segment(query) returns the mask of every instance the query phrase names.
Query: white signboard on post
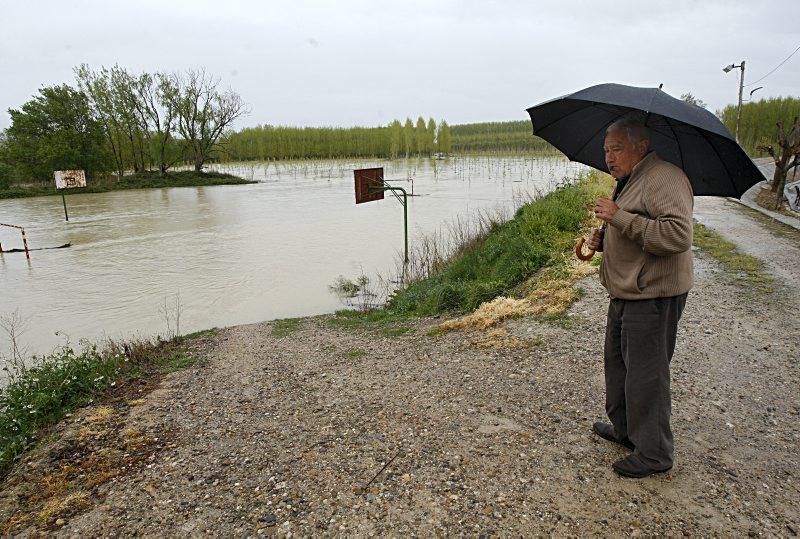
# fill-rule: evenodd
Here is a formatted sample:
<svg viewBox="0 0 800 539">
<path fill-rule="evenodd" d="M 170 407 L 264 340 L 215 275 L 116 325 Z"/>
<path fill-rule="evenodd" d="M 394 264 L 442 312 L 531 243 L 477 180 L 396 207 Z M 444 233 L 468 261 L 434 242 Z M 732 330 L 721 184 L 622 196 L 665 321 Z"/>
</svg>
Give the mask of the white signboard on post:
<svg viewBox="0 0 800 539">
<path fill-rule="evenodd" d="M 65 189 L 86 187 L 86 179 L 84 170 L 66 170 L 64 171 L 55 171 L 54 174 L 56 186 L 56 189 Z"/>
</svg>

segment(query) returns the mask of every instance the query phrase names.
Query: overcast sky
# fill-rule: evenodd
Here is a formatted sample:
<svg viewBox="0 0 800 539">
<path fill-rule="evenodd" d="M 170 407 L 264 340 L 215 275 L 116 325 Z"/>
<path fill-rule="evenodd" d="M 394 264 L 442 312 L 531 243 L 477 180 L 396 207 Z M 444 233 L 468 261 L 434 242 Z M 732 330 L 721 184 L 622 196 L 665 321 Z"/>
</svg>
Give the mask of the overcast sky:
<svg viewBox="0 0 800 539">
<path fill-rule="evenodd" d="M 206 1 L 202 0 L 70 1 L 6 0 L 0 14 L 0 129 L 9 126 L 8 108 L 18 108 L 43 86 L 74 82 L 73 67 L 85 62 L 94 68 L 118 64 L 132 71 L 171 72 L 203 67 L 243 97 L 253 111 L 236 126 L 263 124 L 307 126 L 380 125 L 397 118 L 424 116 L 447 120 L 450 124 L 527 118 L 524 108 L 596 83 L 611 82 L 650 87 L 660 84 L 674 97 L 689 91 L 706 102 L 713 111 L 737 101 L 739 70 L 724 74 L 723 66 L 746 59 L 745 85 L 765 75 L 800 45 L 800 0 L 735 1 L 533 1 L 301 1 Z M 763 85 L 755 97 L 800 96 L 800 51 L 774 73 L 744 91 Z"/>
</svg>

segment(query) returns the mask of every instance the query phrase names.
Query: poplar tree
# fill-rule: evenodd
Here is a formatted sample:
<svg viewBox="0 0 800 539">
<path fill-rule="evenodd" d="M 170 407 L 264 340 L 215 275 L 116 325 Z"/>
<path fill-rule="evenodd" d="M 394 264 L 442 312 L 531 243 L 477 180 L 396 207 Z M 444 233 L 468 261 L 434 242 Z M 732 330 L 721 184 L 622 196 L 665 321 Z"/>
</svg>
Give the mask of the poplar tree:
<svg viewBox="0 0 800 539">
<path fill-rule="evenodd" d="M 395 158 L 399 155 L 400 151 L 403 147 L 403 127 L 399 120 L 394 120 L 390 126 L 390 154 L 391 158 Z"/>
<path fill-rule="evenodd" d="M 424 120 L 421 116 L 417 118 L 415 133 L 416 148 L 415 148 L 418 155 L 419 156 L 427 152 L 428 143 L 427 142 L 427 132 L 426 125 Z"/>
<path fill-rule="evenodd" d="M 427 136 L 428 148 L 427 150 L 429 154 L 433 152 L 436 147 L 436 123 L 433 118 L 429 118 L 427 126 Z"/>
<path fill-rule="evenodd" d="M 451 135 L 450 128 L 446 121 L 443 120 L 440 124 L 438 133 L 437 142 L 438 151 L 442 153 L 449 153 L 452 148 L 452 140 Z"/>
<path fill-rule="evenodd" d="M 407 118 L 405 123 L 403 132 L 404 136 L 404 141 L 405 157 L 408 158 L 414 149 L 414 127 L 411 119 Z"/>
</svg>

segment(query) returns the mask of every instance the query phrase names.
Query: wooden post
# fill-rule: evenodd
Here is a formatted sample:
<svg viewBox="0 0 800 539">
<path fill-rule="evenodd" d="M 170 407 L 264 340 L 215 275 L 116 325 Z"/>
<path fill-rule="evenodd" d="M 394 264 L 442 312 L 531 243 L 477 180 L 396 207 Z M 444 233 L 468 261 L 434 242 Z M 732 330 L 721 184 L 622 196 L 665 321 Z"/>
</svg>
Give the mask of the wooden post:
<svg viewBox="0 0 800 539">
<path fill-rule="evenodd" d="M 21 228 L 23 243 L 26 256 L 27 259 L 30 260 L 30 258 L 28 246 L 25 232 L 24 228 Z"/>
</svg>

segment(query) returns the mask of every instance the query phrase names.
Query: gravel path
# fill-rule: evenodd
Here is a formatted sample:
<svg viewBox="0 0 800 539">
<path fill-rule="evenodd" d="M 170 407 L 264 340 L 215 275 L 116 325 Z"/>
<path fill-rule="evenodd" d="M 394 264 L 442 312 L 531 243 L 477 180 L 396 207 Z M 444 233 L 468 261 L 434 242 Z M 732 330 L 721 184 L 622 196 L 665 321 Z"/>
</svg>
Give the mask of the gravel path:
<svg viewBox="0 0 800 539">
<path fill-rule="evenodd" d="M 520 347 L 483 351 L 467 344 L 472 335 L 460 331 L 428 337 L 427 332 L 443 320 L 416 320 L 402 336 L 386 337 L 378 330 L 335 328 L 326 317 L 306 318 L 288 337 L 274 338 L 269 323 L 231 327 L 210 341 L 203 364 L 166 376 L 157 388 L 122 414 L 123 432 L 137 432 L 153 441 L 147 457 L 131 464 L 130 470 L 94 487 L 81 512 L 34 525 L 64 535 L 332 535 L 522 535 L 545 534 L 570 535 L 795 535 L 800 532 L 800 456 L 797 426 L 800 416 L 800 292 L 800 231 L 772 231 L 737 205 L 720 199 L 700 199 L 696 217 L 738 244 L 742 250 L 764 259 L 776 279 L 776 290 L 768 294 L 743 289 L 712 259 L 696 251 L 696 285 L 687 304 L 673 364 L 673 425 L 676 441 L 676 465 L 671 473 L 638 481 L 618 478 L 610 464 L 625 455 L 624 449 L 592 436 L 589 425 L 603 417 L 602 339 L 606 297 L 595 275 L 580 282 L 585 294 L 561 323 L 522 318 L 505 325 Z M 0 505 L 7 512 L 24 485 L 24 469 L 52 459 L 53 447 L 45 447 L 8 480 Z M 64 433 L 77 432 L 93 420 L 88 410 L 63 426 Z"/>
</svg>

